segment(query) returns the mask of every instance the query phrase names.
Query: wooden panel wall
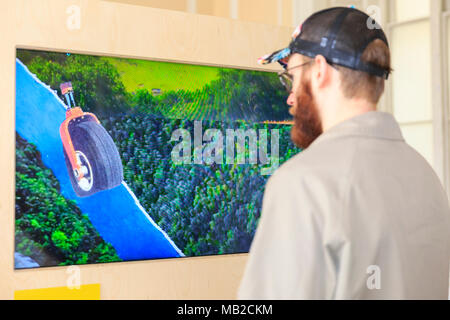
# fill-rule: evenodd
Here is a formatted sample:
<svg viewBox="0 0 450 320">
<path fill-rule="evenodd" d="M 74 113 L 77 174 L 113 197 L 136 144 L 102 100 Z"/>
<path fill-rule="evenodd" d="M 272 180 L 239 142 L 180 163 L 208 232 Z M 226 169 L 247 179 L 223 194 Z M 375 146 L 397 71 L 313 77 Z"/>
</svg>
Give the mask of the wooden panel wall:
<svg viewBox="0 0 450 320">
<path fill-rule="evenodd" d="M 242 21 L 262 23 L 283 26 L 293 26 L 292 18 L 293 18 L 292 10 L 294 2 L 299 0 L 234 0 L 237 12 L 237 19 Z M 133 4 L 163 9 L 183 11 L 189 12 L 189 2 L 194 3 L 196 13 L 204 15 L 211 15 L 220 17 L 231 18 L 231 14 L 232 0 L 172 0 L 168 1 L 164 0 L 104 0 L 108 1 Z M 313 0 L 300 0 L 303 2 Z"/>
</svg>

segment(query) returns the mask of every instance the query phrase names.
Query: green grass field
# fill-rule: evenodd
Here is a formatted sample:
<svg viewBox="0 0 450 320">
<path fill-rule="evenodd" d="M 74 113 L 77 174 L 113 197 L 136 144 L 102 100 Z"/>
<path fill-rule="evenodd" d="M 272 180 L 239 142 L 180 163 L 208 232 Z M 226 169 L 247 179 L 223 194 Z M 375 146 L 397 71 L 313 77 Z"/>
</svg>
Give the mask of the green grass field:
<svg viewBox="0 0 450 320">
<path fill-rule="evenodd" d="M 177 91 L 181 89 L 188 90 L 193 90 L 200 89 L 206 84 L 218 78 L 218 72 L 219 68 L 215 67 L 170 63 L 154 61 L 132 59 L 105 57 L 101 57 L 116 67 L 121 76 L 122 81 L 128 92 L 133 92 L 139 89 L 147 89 L 150 91 L 155 88 L 161 89 L 161 93 L 173 90 Z"/>
</svg>

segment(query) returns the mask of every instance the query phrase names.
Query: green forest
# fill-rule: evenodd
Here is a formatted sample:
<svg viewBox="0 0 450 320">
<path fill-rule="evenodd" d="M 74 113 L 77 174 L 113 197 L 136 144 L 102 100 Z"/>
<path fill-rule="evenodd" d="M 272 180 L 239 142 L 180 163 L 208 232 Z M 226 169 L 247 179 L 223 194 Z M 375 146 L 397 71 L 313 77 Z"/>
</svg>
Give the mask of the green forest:
<svg viewBox="0 0 450 320">
<path fill-rule="evenodd" d="M 277 121 L 291 120 L 286 103 L 287 95 L 275 73 L 243 70 L 218 68 L 218 79 L 211 82 L 196 90 L 164 90 L 162 95 L 153 95 L 149 89 L 138 89 L 132 92 L 127 90 L 116 67 L 106 60 L 99 57 L 83 55 L 71 55 L 25 50 L 18 50 L 18 58 L 42 81 L 49 85 L 55 90 L 59 90 L 59 86 L 62 82 L 71 81 L 73 85 L 75 99 L 84 111 L 92 112 L 100 116 L 108 116 L 114 113 L 123 112 L 147 113 L 172 119 L 209 120 L 227 121 L 232 120 L 243 120 L 252 122 Z M 173 82 L 177 81 L 176 73 Z"/>
<path fill-rule="evenodd" d="M 79 209 L 74 201 L 68 200 L 61 195 L 59 183 L 51 171 L 43 163 L 39 151 L 16 133 L 16 209 L 15 250 L 34 259 L 40 265 L 65 265 L 121 261 L 113 247 L 102 239 L 89 220 Z"/>
<path fill-rule="evenodd" d="M 280 165 L 300 151 L 290 140 L 291 125 L 269 124 L 262 122 L 290 120 L 285 103 L 286 95 L 276 76 L 272 73 L 227 69 L 219 69 L 219 78 L 210 82 L 200 89 L 171 91 L 155 96 L 147 89 L 140 89 L 134 92 L 127 91 L 116 68 L 109 62 L 98 57 L 18 50 L 18 57 L 42 81 L 59 91 L 59 84 L 66 81 L 72 81 L 76 103 L 86 111 L 95 113 L 116 143 L 123 162 L 125 180 L 154 221 L 165 231 L 186 256 L 248 252 L 259 219 L 264 189 L 268 177 L 260 174 L 261 166 L 256 164 L 175 165 L 171 160 L 171 152 L 176 143 L 171 140 L 172 131 L 181 128 L 193 132 L 193 120 L 202 120 L 203 128 L 228 129 L 279 129 Z M 50 180 L 51 172 L 39 163 L 34 152 L 23 153 L 21 144 L 18 145 L 17 165 L 35 170 L 34 179 L 50 198 L 38 199 L 27 208 L 28 212 L 41 212 L 45 216 L 43 201 L 54 202 L 50 195 L 59 199 L 62 207 L 53 209 L 53 220 L 46 225 L 34 223 L 34 230 L 29 220 L 24 224 L 22 215 L 16 214 L 17 231 L 16 246 L 19 252 L 35 257 L 33 253 L 44 248 L 59 258 L 61 263 L 71 263 L 117 261 L 112 248 L 103 242 L 99 242 L 98 236 L 73 202 L 66 200 L 58 193 L 57 182 Z M 70 228 L 64 229 L 64 219 L 72 216 L 84 227 L 84 235 L 88 235 L 84 247 L 80 247 L 77 234 Z M 36 186 L 25 183 L 26 177 L 19 176 L 16 188 L 16 201 L 25 192 L 32 192 Z M 24 212 L 24 208 L 16 208 L 16 212 Z M 21 141 L 29 149 L 33 147 Z"/>
<path fill-rule="evenodd" d="M 131 115 L 124 118 L 110 118 L 102 123 L 114 139 L 121 155 L 124 166 L 124 178 L 149 214 L 168 234 L 186 256 L 243 252 L 247 252 L 254 234 L 259 217 L 264 189 L 268 176 L 261 175 L 261 166 L 257 164 L 225 164 L 199 165 L 191 164 L 175 165 L 171 160 L 171 153 L 176 142 L 170 142 L 172 132 L 179 128 L 184 128 L 193 133 L 193 121 L 156 118 L 152 115 Z M 290 141 L 290 126 L 237 122 L 203 121 L 203 128 L 230 129 L 247 129 L 252 128 L 272 130 L 277 128 L 280 133 L 279 149 L 282 163 L 298 152 Z"/>
</svg>

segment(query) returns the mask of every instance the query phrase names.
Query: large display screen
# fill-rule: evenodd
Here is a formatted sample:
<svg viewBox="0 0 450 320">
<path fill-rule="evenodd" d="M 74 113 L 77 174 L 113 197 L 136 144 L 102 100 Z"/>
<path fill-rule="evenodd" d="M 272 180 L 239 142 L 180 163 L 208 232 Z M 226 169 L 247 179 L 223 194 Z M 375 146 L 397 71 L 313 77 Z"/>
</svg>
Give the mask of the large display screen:
<svg viewBox="0 0 450 320">
<path fill-rule="evenodd" d="M 287 94 L 275 73 L 185 64 L 33 50 L 17 49 L 16 68 L 16 163 L 15 212 L 15 269 L 27 268 L 240 253 L 248 252 L 258 223 L 266 181 L 281 164 L 300 151 L 290 140 L 291 120 L 286 103 Z"/>
</svg>

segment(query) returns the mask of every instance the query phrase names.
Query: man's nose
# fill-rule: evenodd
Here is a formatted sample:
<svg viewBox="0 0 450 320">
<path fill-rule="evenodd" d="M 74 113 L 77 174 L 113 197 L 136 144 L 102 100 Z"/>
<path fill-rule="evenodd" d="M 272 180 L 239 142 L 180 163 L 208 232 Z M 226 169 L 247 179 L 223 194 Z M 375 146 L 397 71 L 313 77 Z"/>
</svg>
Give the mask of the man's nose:
<svg viewBox="0 0 450 320">
<path fill-rule="evenodd" d="M 287 102 L 287 103 L 289 106 L 293 106 L 294 104 L 294 94 L 295 93 L 291 92 L 288 97 Z"/>
</svg>

